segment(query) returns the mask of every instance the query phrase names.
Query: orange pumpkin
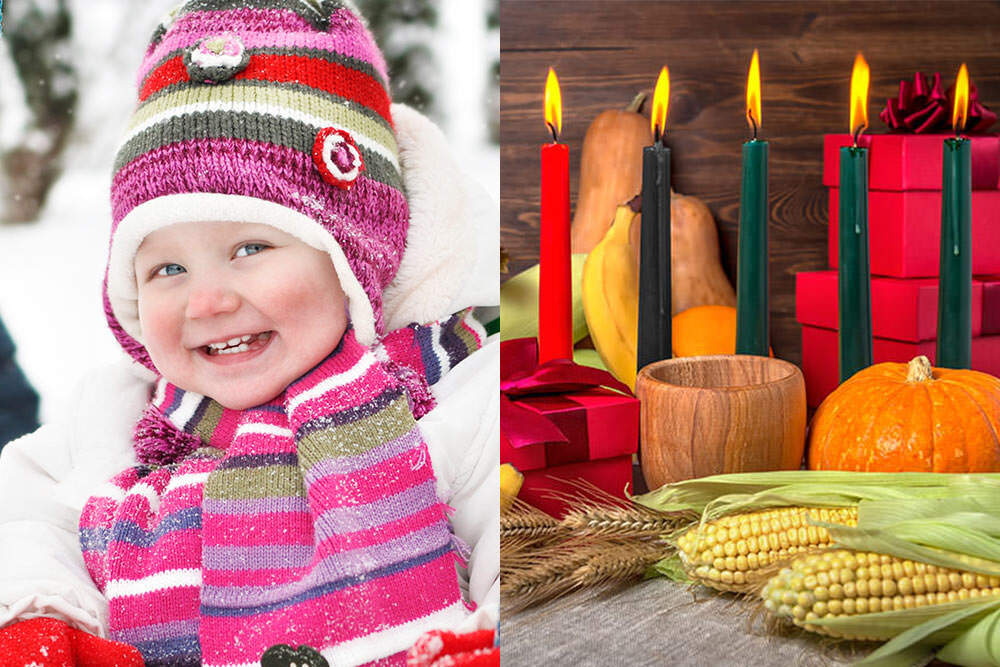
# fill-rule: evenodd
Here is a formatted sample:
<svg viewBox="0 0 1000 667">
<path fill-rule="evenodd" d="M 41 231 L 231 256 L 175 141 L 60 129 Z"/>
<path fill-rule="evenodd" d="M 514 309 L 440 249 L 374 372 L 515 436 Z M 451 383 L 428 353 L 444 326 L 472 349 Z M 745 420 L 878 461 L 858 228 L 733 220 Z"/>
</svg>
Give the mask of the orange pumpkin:
<svg viewBox="0 0 1000 667">
<path fill-rule="evenodd" d="M 808 464 L 810 469 L 819 470 L 947 472 L 998 472 L 1000 466 L 1000 379 L 978 371 L 932 368 L 926 356 L 920 356 L 907 363 L 880 363 L 858 372 L 841 385 L 824 400 L 813 417 L 808 444 Z"/>
</svg>

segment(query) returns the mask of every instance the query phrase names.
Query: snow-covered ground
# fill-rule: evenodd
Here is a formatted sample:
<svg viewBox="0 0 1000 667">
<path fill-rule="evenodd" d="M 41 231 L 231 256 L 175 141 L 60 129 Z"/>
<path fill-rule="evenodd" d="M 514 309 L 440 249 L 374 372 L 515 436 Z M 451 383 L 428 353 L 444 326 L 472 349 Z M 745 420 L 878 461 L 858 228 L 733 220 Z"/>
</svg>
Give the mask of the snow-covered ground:
<svg viewBox="0 0 1000 667">
<path fill-rule="evenodd" d="M 73 140 L 68 150 L 64 174 L 54 186 L 40 220 L 28 225 L 0 225 L 0 315 L 15 341 L 18 362 L 42 398 L 40 419 L 47 422 L 67 408 L 78 382 L 90 368 L 122 358 L 123 354 L 107 328 L 100 299 L 110 222 L 108 187 L 115 144 L 131 110 L 133 75 L 145 44 L 158 18 L 175 0 L 135 3 L 124 0 L 70 0 L 76 15 L 74 54 L 81 73 L 81 97 Z M 439 34 L 434 41 L 437 61 L 441 64 L 438 104 L 443 112 L 442 126 L 460 160 L 497 201 L 499 197 L 499 149 L 487 143 L 486 120 L 482 103 L 488 60 L 499 52 L 499 37 L 484 30 L 485 1 L 481 0 L 441 0 Z M 0 105 L 0 124 L 9 138 L 10 124 L 18 116 L 8 97 Z M 0 95 L 9 95 L 12 88 L 11 73 L 0 68 Z"/>
</svg>

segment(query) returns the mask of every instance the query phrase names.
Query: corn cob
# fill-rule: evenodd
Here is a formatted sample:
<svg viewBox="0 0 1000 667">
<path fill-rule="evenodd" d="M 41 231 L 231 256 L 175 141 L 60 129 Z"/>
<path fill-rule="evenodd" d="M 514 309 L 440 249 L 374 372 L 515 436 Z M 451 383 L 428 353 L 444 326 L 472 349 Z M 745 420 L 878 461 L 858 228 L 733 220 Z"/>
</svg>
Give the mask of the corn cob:
<svg viewBox="0 0 1000 667">
<path fill-rule="evenodd" d="M 719 590 L 745 592 L 751 589 L 758 581 L 753 574 L 800 552 L 829 546 L 831 541 L 828 531 L 824 528 L 808 524 L 808 520 L 851 525 L 857 524 L 857 507 L 835 508 L 787 507 L 730 515 L 694 526 L 677 538 L 678 552 L 685 570 L 689 577 L 702 584 Z"/>
<path fill-rule="evenodd" d="M 835 637 L 860 640 L 887 640 L 894 632 L 879 629 L 880 624 L 873 619 L 868 636 L 851 635 L 812 622 L 821 619 L 904 610 L 1000 595 L 1000 577 L 946 568 L 872 552 L 861 552 L 837 549 L 797 558 L 768 582 L 761 593 L 766 608 L 776 615 L 810 631 Z"/>
<path fill-rule="evenodd" d="M 520 490 L 523 483 L 523 474 L 515 468 L 512 464 L 506 463 L 500 465 L 499 476 L 500 508 L 502 514 L 509 510 Z"/>
</svg>

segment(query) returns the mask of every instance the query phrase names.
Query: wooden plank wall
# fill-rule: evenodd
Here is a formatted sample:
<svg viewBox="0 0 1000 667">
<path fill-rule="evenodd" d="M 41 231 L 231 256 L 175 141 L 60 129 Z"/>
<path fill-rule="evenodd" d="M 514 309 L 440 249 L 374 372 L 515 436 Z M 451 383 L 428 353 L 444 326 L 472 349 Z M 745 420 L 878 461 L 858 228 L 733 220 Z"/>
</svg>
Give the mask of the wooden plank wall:
<svg viewBox="0 0 1000 667">
<path fill-rule="evenodd" d="M 850 71 L 856 51 L 862 50 L 872 69 L 869 114 L 871 131 L 886 131 L 877 114 L 903 78 L 912 78 L 914 71 L 941 71 L 947 87 L 964 60 L 985 104 L 1000 110 L 1000 2 L 714 2 L 634 0 L 501 0 L 501 238 L 516 272 L 537 261 L 539 145 L 547 139 L 542 114 L 542 94 L 547 67 L 554 66 L 561 80 L 564 109 L 562 139 L 571 149 L 571 198 L 576 198 L 582 137 L 590 121 L 603 109 L 623 107 L 639 89 L 651 88 L 662 64 L 670 66 L 669 144 L 673 154 L 673 188 L 703 198 L 714 213 L 719 229 L 723 265 L 732 280 L 736 274 L 740 147 L 748 132 L 743 116 L 746 71 L 753 48 L 759 48 L 764 86 L 763 137 L 770 141 L 771 330 L 774 353 L 799 364 L 801 359 L 800 330 L 795 320 L 794 285 L 796 272 L 826 268 L 827 194 L 821 183 L 823 134 L 847 131 Z"/>
</svg>

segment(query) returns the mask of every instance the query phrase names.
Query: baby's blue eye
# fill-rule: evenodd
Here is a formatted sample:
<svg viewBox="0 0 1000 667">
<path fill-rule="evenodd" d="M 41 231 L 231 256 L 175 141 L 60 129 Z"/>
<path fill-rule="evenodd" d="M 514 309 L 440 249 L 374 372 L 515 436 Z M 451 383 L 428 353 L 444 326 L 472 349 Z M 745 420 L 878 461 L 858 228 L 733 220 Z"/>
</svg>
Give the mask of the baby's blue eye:
<svg viewBox="0 0 1000 667">
<path fill-rule="evenodd" d="M 261 243 L 248 243 L 241 246 L 236 252 L 235 256 L 239 257 L 256 254 L 270 247 L 268 245 Z"/>
<path fill-rule="evenodd" d="M 170 263 L 162 266 L 156 270 L 155 275 L 162 276 L 170 276 L 179 274 L 186 271 L 180 264 Z"/>
</svg>

